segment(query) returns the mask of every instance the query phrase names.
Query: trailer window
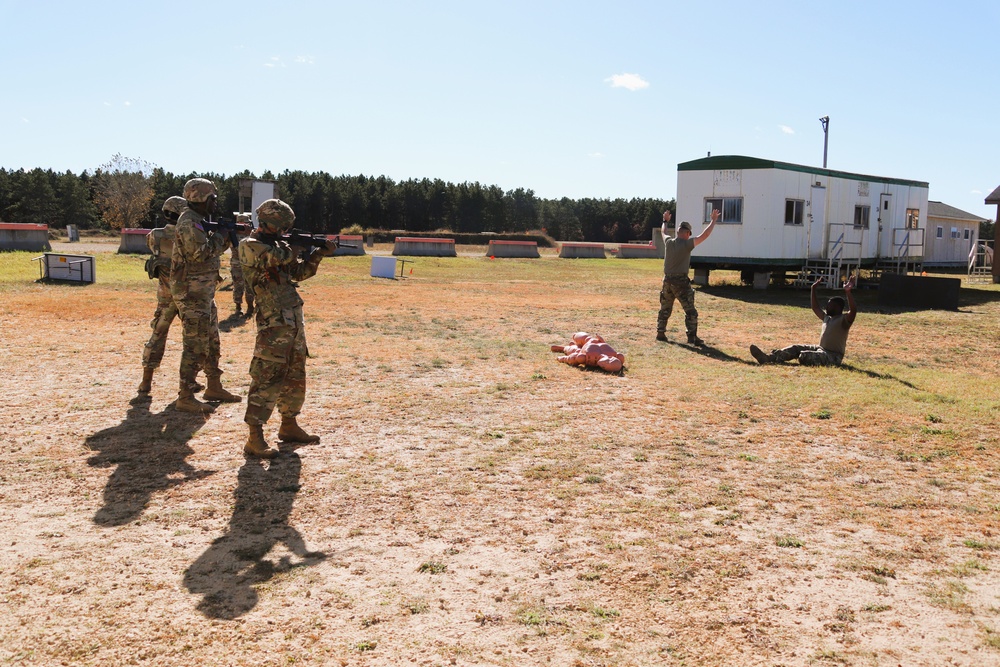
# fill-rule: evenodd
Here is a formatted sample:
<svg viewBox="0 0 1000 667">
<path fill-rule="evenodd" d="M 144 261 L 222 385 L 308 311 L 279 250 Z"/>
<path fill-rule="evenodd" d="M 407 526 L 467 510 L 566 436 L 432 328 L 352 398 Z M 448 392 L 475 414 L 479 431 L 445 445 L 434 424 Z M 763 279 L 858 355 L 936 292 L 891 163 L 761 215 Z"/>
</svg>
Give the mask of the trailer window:
<svg viewBox="0 0 1000 667">
<path fill-rule="evenodd" d="M 870 206 L 864 204 L 864 206 L 855 206 L 854 223 L 854 227 L 869 228 L 870 210 Z"/>
<path fill-rule="evenodd" d="M 970 239 L 970 229 L 966 228 L 964 231 L 964 235 L 963 240 L 967 240 Z"/>
<path fill-rule="evenodd" d="M 936 231 L 936 238 L 940 239 L 943 238 L 943 227 L 941 226 L 937 226 Z"/>
<path fill-rule="evenodd" d="M 718 223 L 742 224 L 743 198 L 733 198 L 714 198 L 705 200 L 705 216 L 704 221 L 708 223 L 711 219 L 711 214 L 713 210 L 719 210 L 721 213 Z"/>
<path fill-rule="evenodd" d="M 906 227 L 909 229 L 917 229 L 919 226 L 919 209 L 907 209 L 906 214 Z"/>
<path fill-rule="evenodd" d="M 804 200 L 798 200 L 786 199 L 785 216 L 784 223 L 792 225 L 803 225 Z"/>
</svg>

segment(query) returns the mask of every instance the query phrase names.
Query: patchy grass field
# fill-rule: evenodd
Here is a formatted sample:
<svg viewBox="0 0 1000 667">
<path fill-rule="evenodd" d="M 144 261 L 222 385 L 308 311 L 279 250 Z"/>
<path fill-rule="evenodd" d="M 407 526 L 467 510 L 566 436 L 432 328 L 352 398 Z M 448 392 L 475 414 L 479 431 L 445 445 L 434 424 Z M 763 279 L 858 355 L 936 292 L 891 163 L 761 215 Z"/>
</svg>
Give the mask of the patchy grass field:
<svg viewBox="0 0 1000 667">
<path fill-rule="evenodd" d="M 37 285 L 30 253 L 0 254 L 0 404 L 0 519 L 5 533 L 0 541 L 0 664 L 81 665 L 1000 665 L 1000 485 L 997 478 L 1000 290 L 993 286 L 964 290 L 961 310 L 878 314 L 872 292 L 858 292 L 861 309 L 842 369 L 755 365 L 746 347 L 816 341 L 819 328 L 804 292 L 739 288 L 720 273 L 697 296 L 706 351 L 654 340 L 660 267 L 656 260 L 491 260 L 481 257 L 415 260 L 412 277 L 394 282 L 368 277 L 370 257 L 327 259 L 317 277 L 302 284 L 310 349 L 309 394 L 300 422 L 323 436 L 321 444 L 287 451 L 270 464 L 243 459 L 243 405 L 224 405 L 206 419 L 172 411 L 181 332 L 175 327 L 150 403 L 131 405 L 155 297 L 139 258 L 99 253 L 96 285 Z M 580 329 L 599 333 L 628 358 L 626 372 L 614 376 L 558 364 L 549 349 Z M 222 322 L 224 384 L 245 397 L 253 326 L 228 318 Z M 233 311 L 230 291 L 217 295 L 222 319 Z M 668 334 L 680 341 L 683 316 L 678 307 Z"/>
</svg>

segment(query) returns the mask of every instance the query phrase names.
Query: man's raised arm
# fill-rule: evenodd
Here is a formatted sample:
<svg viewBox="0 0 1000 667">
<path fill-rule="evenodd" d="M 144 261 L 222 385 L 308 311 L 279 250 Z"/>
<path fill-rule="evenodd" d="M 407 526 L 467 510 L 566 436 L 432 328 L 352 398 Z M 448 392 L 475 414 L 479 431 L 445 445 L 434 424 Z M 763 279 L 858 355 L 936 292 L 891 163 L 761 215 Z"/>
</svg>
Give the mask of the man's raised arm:
<svg viewBox="0 0 1000 667">
<path fill-rule="evenodd" d="M 697 246 L 709 237 L 715 226 L 717 221 L 720 216 L 720 212 L 718 209 L 714 209 L 711 214 L 710 224 L 697 236 L 693 239 L 695 247 Z"/>
</svg>

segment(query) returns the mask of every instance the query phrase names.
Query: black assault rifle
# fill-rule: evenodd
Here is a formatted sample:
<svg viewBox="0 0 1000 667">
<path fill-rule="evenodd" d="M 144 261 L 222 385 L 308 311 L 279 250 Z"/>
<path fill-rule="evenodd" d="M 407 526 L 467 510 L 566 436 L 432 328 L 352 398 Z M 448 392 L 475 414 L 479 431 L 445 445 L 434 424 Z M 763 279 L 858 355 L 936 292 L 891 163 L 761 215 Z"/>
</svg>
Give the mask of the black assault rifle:
<svg viewBox="0 0 1000 667">
<path fill-rule="evenodd" d="M 359 246 L 352 244 L 344 243 L 340 241 L 340 236 L 338 235 L 330 239 L 324 234 L 313 234 L 302 230 L 298 230 L 293 228 L 278 237 L 292 246 L 307 248 L 312 247 L 325 247 L 329 241 L 333 242 L 335 247 L 340 248 L 350 248 L 355 249 Z"/>
<path fill-rule="evenodd" d="M 202 223 L 204 228 L 208 231 L 227 234 L 234 249 L 239 243 L 239 238 L 240 234 L 247 235 L 253 230 L 249 224 L 236 222 L 235 220 L 223 218 L 219 218 L 215 220 L 207 220 Z"/>
</svg>

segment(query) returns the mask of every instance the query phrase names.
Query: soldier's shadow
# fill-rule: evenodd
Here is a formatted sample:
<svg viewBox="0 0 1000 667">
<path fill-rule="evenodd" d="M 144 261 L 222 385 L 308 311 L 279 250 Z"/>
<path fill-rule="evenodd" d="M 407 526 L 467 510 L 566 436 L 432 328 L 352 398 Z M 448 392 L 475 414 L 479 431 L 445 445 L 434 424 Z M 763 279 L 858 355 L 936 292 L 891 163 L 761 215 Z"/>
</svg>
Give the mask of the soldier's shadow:
<svg viewBox="0 0 1000 667">
<path fill-rule="evenodd" d="M 207 618 L 234 619 L 252 610 L 259 601 L 255 585 L 268 581 L 278 572 L 316 564 L 326 557 L 325 553 L 308 550 L 301 534 L 287 522 L 300 484 L 301 458 L 291 449 L 282 449 L 281 455 L 269 462 L 249 458 L 239 471 L 233 512 L 227 532 L 215 540 L 209 547 L 185 572 L 183 583 L 190 592 L 203 596 L 197 607 Z M 278 543 L 284 544 L 290 552 L 301 560 L 295 563 L 287 554 L 275 561 L 265 558 Z"/>
<path fill-rule="evenodd" d="M 669 341 L 669 344 L 686 349 L 697 354 L 722 361 L 731 362 L 736 362 L 748 365 L 758 365 L 757 362 L 740 358 L 727 353 L 719 349 L 706 344 L 699 346 L 694 346 L 674 341 Z"/>
<path fill-rule="evenodd" d="M 246 325 L 250 321 L 246 316 L 238 315 L 234 312 L 224 319 L 218 320 L 218 325 L 220 332 L 227 333 L 235 329 Z"/>
<path fill-rule="evenodd" d="M 131 404 L 124 419 L 118 426 L 102 430 L 87 437 L 83 445 L 96 453 L 87 460 L 88 465 L 96 467 L 116 466 L 107 481 L 103 494 L 103 505 L 96 513 L 93 520 L 97 525 L 110 526 L 124 525 L 138 518 L 148 505 L 152 494 L 182 483 L 211 475 L 215 471 L 197 470 L 185 460 L 194 450 L 187 444 L 195 432 L 205 424 L 205 416 L 175 411 L 170 406 L 160 413 L 151 413 L 149 401 Z"/>
</svg>

